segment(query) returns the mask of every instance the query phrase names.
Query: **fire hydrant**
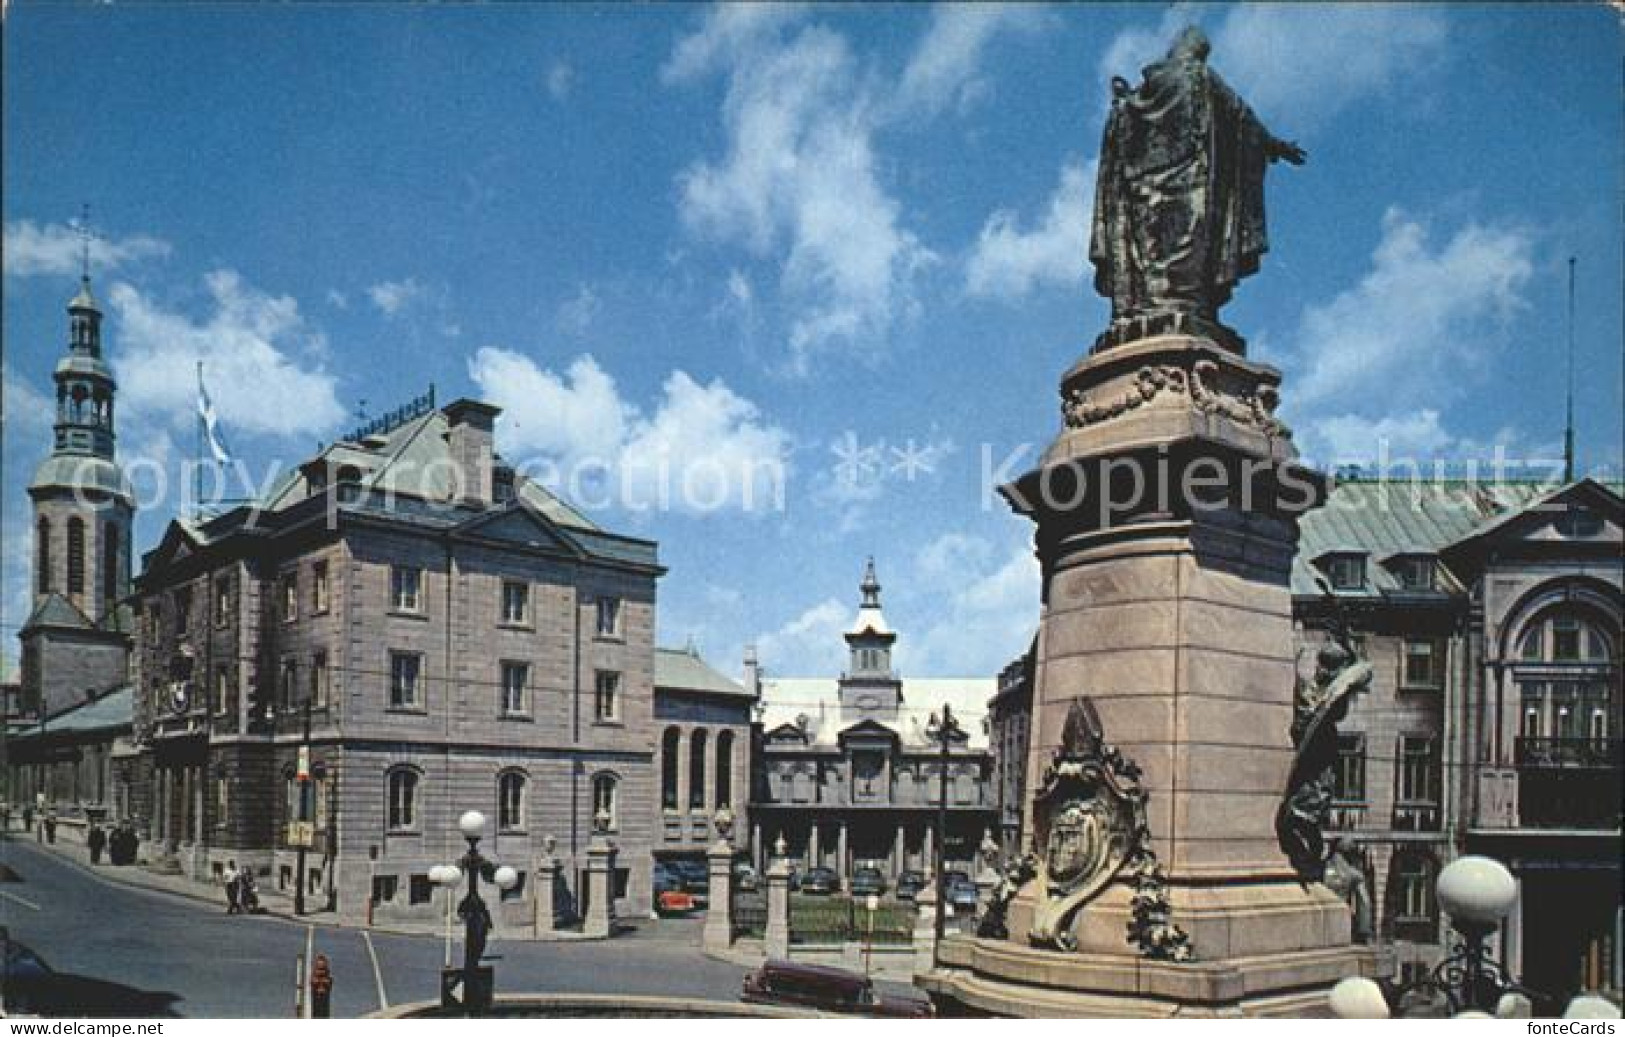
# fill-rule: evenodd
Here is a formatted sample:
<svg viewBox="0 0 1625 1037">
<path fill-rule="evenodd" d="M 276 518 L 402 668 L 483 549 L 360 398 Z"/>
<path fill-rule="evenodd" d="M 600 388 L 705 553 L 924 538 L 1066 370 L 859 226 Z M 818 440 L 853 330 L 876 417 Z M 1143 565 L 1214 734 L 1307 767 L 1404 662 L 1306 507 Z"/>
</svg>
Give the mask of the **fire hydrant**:
<svg viewBox="0 0 1625 1037">
<path fill-rule="evenodd" d="M 333 980 L 328 959 L 324 954 L 314 956 L 309 983 L 311 1000 L 311 1018 L 331 1018 L 331 995 Z"/>
</svg>

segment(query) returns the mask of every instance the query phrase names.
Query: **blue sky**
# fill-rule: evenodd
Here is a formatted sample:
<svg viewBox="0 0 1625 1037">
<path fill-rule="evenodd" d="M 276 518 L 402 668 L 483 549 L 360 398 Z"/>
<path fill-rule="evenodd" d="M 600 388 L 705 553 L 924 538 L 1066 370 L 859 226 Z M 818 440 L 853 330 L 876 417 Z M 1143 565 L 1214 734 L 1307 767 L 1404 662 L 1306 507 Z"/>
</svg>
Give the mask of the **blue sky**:
<svg viewBox="0 0 1625 1037">
<path fill-rule="evenodd" d="M 1106 320 L 1085 262 L 1095 160 L 1111 75 L 1131 77 L 1192 19 L 1214 38 L 1213 63 L 1276 133 L 1308 149 L 1307 166 L 1274 168 L 1268 186 L 1272 254 L 1224 313 L 1259 357 L 1284 369 L 1283 410 L 1308 458 L 1322 466 L 1371 458 L 1379 441 L 1401 458 L 1553 457 L 1561 440 L 1567 257 L 1579 257 L 1577 343 L 1580 468 L 1620 468 L 1621 113 L 1618 17 L 1603 6 L 756 6 L 65 5 L 12 3 L 5 32 L 4 599 L 7 637 L 26 611 L 27 478 L 47 447 L 49 372 L 63 345 L 78 256 L 70 221 L 90 202 L 109 356 L 120 381 L 120 458 L 151 462 L 137 485 L 147 495 L 192 452 L 192 368 L 202 357 L 227 437 L 252 471 L 298 462 L 319 443 L 435 384 L 442 400 L 476 394 L 505 406 L 498 443 L 509 458 L 570 468 L 589 458 L 628 492 L 591 512 L 608 526 L 658 539 L 670 573 L 661 583 L 661 640 L 695 642 L 727 670 L 750 641 L 777 674 L 836 673 L 865 555 L 876 556 L 905 672 L 988 675 L 1024 648 L 1038 609 L 1027 527 L 984 493 L 984 471 L 1039 450 L 1058 429 L 1056 382 Z M 653 508 L 649 456 L 705 488 L 701 505 Z M 172 494 L 142 513 L 136 546 L 148 550 L 178 506 Z"/>
</svg>

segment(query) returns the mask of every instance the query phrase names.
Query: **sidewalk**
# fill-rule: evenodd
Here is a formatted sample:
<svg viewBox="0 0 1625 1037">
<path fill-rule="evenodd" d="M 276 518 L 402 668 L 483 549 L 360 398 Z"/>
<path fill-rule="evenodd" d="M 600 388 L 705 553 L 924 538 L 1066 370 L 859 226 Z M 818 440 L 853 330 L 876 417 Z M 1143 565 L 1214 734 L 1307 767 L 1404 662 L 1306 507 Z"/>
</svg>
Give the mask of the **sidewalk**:
<svg viewBox="0 0 1625 1037">
<path fill-rule="evenodd" d="M 225 891 L 220 884 L 192 880 L 183 875 L 158 873 L 147 864 L 113 866 L 105 863 L 91 865 L 87 846 L 60 840 L 54 844 L 36 841 L 31 835 L 18 831 L 8 831 L 3 834 L 4 843 L 26 843 L 106 882 L 181 897 L 211 906 L 224 914 L 226 907 Z M 443 923 L 439 921 L 418 924 L 398 922 L 369 925 L 341 917 L 325 910 L 308 911 L 303 915 L 294 914 L 292 897 L 275 889 L 258 890 L 264 915 L 299 923 L 396 935 L 439 937 L 444 935 Z M 596 939 L 574 931 L 564 930 L 538 937 L 515 931 L 500 930 L 492 934 L 493 938 L 507 941 L 562 942 Z"/>
</svg>

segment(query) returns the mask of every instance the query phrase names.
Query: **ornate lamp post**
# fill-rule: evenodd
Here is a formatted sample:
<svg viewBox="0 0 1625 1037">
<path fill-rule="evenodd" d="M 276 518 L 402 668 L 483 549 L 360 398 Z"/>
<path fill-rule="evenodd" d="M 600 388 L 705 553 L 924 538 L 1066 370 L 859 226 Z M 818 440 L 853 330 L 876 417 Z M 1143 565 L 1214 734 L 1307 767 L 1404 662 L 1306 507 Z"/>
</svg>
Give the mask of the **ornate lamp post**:
<svg viewBox="0 0 1625 1037">
<path fill-rule="evenodd" d="M 482 813 L 470 810 L 461 815 L 457 826 L 468 844 L 468 850 L 456 865 L 440 866 L 438 878 L 431 871 L 431 878 L 452 890 L 463 873 L 469 877 L 468 893 L 457 906 L 457 914 L 465 923 L 464 962 L 459 976 L 450 966 L 450 920 L 448 915 L 447 963 L 443 976 L 443 1003 L 447 1002 L 456 984 L 460 982 L 462 989 L 461 1005 L 469 1015 L 476 1015 L 490 1006 L 495 977 L 490 967 L 480 965 L 492 924 L 490 913 L 479 892 L 479 881 L 483 877 L 505 891 L 517 885 L 518 875 L 512 867 L 497 865 L 480 853 L 478 843 L 485 833 L 486 819 Z"/>
<path fill-rule="evenodd" d="M 1380 1019 L 1404 1012 L 1410 995 L 1424 991 L 1443 998 L 1452 1017 L 1530 1018 L 1535 1004 L 1555 1000 L 1518 983 L 1490 953 L 1486 943 L 1517 902 L 1517 881 L 1503 864 L 1487 856 L 1467 855 L 1452 862 L 1438 875 L 1436 896 L 1458 937 L 1450 954 L 1428 975 L 1403 985 L 1356 976 L 1341 980 L 1328 995 L 1331 1012 L 1342 1018 Z M 1619 1009 L 1600 997 L 1581 995 L 1572 1000 L 1565 1012 L 1565 1018 L 1619 1018 Z"/>
<path fill-rule="evenodd" d="M 929 739 L 940 742 L 939 795 L 936 825 L 936 858 L 937 902 L 935 908 L 933 962 L 935 962 L 945 931 L 947 892 L 945 867 L 946 859 L 946 833 L 948 790 L 948 776 L 952 743 L 962 732 L 948 705 L 944 704 L 941 717 L 934 713 L 929 718 L 926 734 Z"/>
</svg>

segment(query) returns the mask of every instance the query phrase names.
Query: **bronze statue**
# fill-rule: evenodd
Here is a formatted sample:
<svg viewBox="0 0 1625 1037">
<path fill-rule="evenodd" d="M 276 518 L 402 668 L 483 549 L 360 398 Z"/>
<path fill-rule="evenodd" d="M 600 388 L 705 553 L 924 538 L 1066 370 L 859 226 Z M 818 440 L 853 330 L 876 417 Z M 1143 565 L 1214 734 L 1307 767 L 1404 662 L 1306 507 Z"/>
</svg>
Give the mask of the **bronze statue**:
<svg viewBox="0 0 1625 1037">
<path fill-rule="evenodd" d="M 1266 164 L 1281 160 L 1302 165 L 1307 154 L 1294 143 L 1275 138 L 1234 91 L 1205 63 L 1211 46 L 1200 28 L 1185 28 L 1164 58 L 1146 67 L 1138 89 L 1114 76 L 1112 109 L 1106 124 L 1099 166 L 1090 253 L 1097 291 L 1112 300 L 1112 326 L 1096 343 L 1097 350 L 1145 336 L 1172 331 L 1201 333 L 1240 353 L 1241 339 L 1218 322 L 1218 312 L 1239 280 L 1255 272 L 1267 247 L 1263 190 Z"/>
<path fill-rule="evenodd" d="M 1334 840 L 1323 880 L 1324 884 L 1348 904 L 1351 915 L 1351 935 L 1355 943 L 1369 943 L 1372 933 L 1372 904 L 1364 854 L 1351 840 L 1341 838 Z"/>
<path fill-rule="evenodd" d="M 1319 650 L 1315 675 L 1310 681 L 1298 680 L 1294 701 L 1294 717 L 1289 730 L 1296 753 L 1275 822 L 1278 843 L 1303 882 L 1322 882 L 1326 872 L 1326 847 L 1323 831 L 1332 805 L 1338 749 L 1337 724 L 1345 719 L 1356 694 L 1368 689 L 1373 677 L 1372 665 L 1358 658 L 1346 618 L 1330 590 L 1321 580 L 1321 588 L 1332 604 L 1331 640 Z"/>
</svg>

